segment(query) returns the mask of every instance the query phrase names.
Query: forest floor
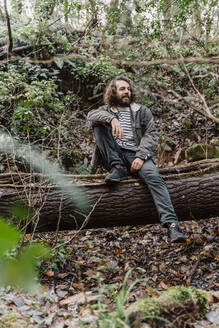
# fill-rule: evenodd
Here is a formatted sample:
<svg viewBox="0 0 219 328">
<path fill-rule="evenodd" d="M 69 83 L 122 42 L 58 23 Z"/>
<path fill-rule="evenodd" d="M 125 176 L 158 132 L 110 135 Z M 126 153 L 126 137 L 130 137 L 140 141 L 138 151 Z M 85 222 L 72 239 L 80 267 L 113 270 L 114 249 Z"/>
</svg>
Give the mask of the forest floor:
<svg viewBox="0 0 219 328">
<path fill-rule="evenodd" d="M 127 289 L 136 279 L 140 279 L 128 295 L 126 307 L 146 294 L 150 296 L 158 296 L 170 287 L 178 285 L 193 286 L 207 291 L 215 298 L 205 318 L 201 318 L 191 311 L 182 325 L 178 325 L 174 327 L 193 327 L 198 328 L 219 327 L 219 297 L 218 264 L 219 256 L 218 251 L 219 217 L 206 220 L 181 222 L 181 226 L 188 237 L 186 244 L 168 244 L 167 240 L 166 229 L 162 228 L 159 224 L 133 227 L 129 226 L 106 229 L 101 229 L 78 231 L 67 231 L 56 233 L 39 233 L 34 236 L 35 240 L 51 245 L 53 257 L 49 261 L 42 264 L 40 277 L 41 285 L 40 294 L 34 295 L 16 292 L 9 288 L 0 290 L 0 327 L 14 327 L 18 328 L 29 327 L 37 327 L 41 328 L 48 327 L 58 328 L 71 327 L 103 327 L 96 322 L 100 311 L 105 305 L 105 311 L 109 313 L 115 311 L 115 299 L 113 300 L 113 291 L 118 292 L 124 284 L 124 279 L 128 273 Z M 166 323 L 151 326 L 143 325 L 141 327 L 172 327 Z"/>
</svg>

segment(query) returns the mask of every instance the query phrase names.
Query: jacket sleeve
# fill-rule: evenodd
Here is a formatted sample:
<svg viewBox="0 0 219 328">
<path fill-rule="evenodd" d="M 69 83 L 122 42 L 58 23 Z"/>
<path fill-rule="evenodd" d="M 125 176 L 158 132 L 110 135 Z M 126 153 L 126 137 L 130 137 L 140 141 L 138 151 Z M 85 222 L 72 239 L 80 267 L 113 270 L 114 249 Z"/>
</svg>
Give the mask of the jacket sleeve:
<svg viewBox="0 0 219 328">
<path fill-rule="evenodd" d="M 106 107 L 103 106 L 97 109 L 93 110 L 92 110 L 88 113 L 87 118 L 87 120 L 92 127 L 101 123 L 106 123 L 110 124 L 111 120 L 116 117 L 115 116 L 115 115 L 108 112 L 106 108 Z"/>
<path fill-rule="evenodd" d="M 158 143 L 158 134 L 151 111 L 147 108 L 145 108 L 145 117 L 147 117 L 146 121 L 146 125 L 144 130 L 143 135 L 140 141 L 137 152 L 136 153 L 136 157 L 138 157 L 146 160 L 147 159 L 153 157 Z"/>
</svg>

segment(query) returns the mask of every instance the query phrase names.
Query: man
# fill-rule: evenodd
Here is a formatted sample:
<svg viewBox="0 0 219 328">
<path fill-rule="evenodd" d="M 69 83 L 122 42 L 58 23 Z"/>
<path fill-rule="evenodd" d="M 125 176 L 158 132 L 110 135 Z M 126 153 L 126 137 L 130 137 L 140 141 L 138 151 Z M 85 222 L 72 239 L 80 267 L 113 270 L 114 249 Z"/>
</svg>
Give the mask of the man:
<svg viewBox="0 0 219 328">
<path fill-rule="evenodd" d="M 110 172 L 105 178 L 105 182 L 109 184 L 117 183 L 127 178 L 128 172 L 136 174 L 144 181 L 152 195 L 162 225 L 168 229 L 168 235 L 170 242 L 185 242 L 186 238 L 179 227 L 178 219 L 172 205 L 170 197 L 166 186 L 155 165 L 154 154 L 158 140 L 158 135 L 151 112 L 147 107 L 135 103 L 136 98 L 135 91 L 130 80 L 123 76 L 119 76 L 110 82 L 104 94 L 104 101 L 105 105 L 95 110 L 90 111 L 88 115 L 88 120 L 92 125 L 97 146 L 95 155 L 99 154 L 101 158 L 103 166 Z"/>
</svg>

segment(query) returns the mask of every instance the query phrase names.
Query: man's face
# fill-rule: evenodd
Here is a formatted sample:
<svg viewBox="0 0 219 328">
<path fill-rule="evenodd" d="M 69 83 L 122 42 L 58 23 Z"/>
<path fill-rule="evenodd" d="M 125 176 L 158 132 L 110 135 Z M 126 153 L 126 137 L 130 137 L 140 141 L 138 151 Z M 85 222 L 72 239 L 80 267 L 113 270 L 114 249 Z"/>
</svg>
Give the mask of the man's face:
<svg viewBox="0 0 219 328">
<path fill-rule="evenodd" d="M 116 83 L 116 100 L 120 106 L 125 107 L 130 105 L 131 99 L 131 91 L 129 83 L 123 80 L 117 80 Z"/>
</svg>

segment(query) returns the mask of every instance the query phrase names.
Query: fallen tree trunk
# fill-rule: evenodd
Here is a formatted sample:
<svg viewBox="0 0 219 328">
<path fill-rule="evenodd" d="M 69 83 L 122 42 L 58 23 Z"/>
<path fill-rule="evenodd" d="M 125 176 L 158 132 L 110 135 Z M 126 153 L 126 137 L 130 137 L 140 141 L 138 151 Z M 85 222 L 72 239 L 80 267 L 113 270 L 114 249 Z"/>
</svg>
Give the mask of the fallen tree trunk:
<svg viewBox="0 0 219 328">
<path fill-rule="evenodd" d="M 52 185 L 38 174 L 0 174 L 0 215 L 5 216 L 10 216 L 12 203 L 22 202 L 35 211 L 31 223 L 28 224 L 29 231 L 49 231 L 85 228 L 91 228 L 154 223 L 160 222 L 151 196 L 146 186 L 138 179 L 131 178 L 114 186 L 109 186 L 104 183 L 104 175 L 81 175 L 79 176 L 69 175 L 69 184 L 76 183 L 78 190 L 82 190 L 85 194 L 90 205 L 90 210 L 89 214 L 78 210 L 74 205 L 70 198 Z M 166 169 L 159 169 L 164 178 L 177 214 L 180 220 L 195 220 L 219 216 L 219 158 L 211 162 L 202 161 L 185 166 Z M 23 226 L 27 223 L 22 223 Z"/>
</svg>

